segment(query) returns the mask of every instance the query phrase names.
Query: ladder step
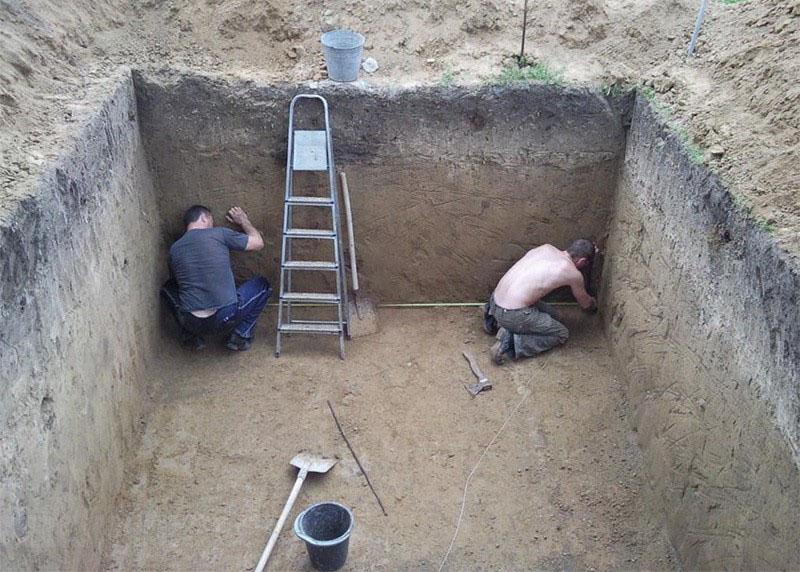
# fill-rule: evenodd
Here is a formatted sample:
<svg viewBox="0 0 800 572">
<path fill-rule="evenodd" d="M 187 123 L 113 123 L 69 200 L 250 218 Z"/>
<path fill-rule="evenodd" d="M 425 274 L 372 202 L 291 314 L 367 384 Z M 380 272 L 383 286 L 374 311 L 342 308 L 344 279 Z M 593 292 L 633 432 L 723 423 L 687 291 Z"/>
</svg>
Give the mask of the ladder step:
<svg viewBox="0 0 800 572">
<path fill-rule="evenodd" d="M 327 323 L 303 324 L 281 324 L 279 327 L 279 331 L 283 333 L 300 333 L 323 334 L 338 334 L 342 331 L 337 321 Z"/>
<path fill-rule="evenodd" d="M 317 293 L 295 292 L 285 293 L 280 296 L 281 301 L 292 302 L 306 302 L 325 303 L 338 304 L 340 300 L 339 296 L 335 293 Z"/>
<path fill-rule="evenodd" d="M 293 196 L 286 199 L 287 204 L 298 205 L 321 206 L 333 206 L 334 202 L 330 197 L 306 196 Z"/>
<path fill-rule="evenodd" d="M 283 268 L 293 270 L 311 270 L 330 271 L 334 271 L 338 269 L 338 265 L 334 262 L 320 261 L 287 261 L 283 263 Z"/>
<path fill-rule="evenodd" d="M 287 237 L 294 238 L 321 239 L 336 239 L 336 233 L 332 230 L 307 229 L 291 228 L 286 230 L 285 234 Z"/>
</svg>

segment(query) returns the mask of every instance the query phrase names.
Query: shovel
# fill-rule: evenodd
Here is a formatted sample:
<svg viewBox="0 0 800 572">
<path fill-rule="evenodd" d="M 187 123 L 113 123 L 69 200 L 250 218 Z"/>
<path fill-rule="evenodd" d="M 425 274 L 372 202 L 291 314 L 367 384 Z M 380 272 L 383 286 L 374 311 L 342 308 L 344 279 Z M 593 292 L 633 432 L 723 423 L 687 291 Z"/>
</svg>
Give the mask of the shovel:
<svg viewBox="0 0 800 572">
<path fill-rule="evenodd" d="M 269 557 L 274 547 L 285 522 L 300 491 L 301 487 L 309 472 L 318 473 L 326 473 L 337 463 L 337 459 L 331 459 L 305 452 L 300 452 L 289 462 L 300 470 L 293 488 L 275 527 L 263 552 L 255 570 L 257 572 L 263 572 Z"/>
<path fill-rule="evenodd" d="M 340 172 L 340 178 L 348 232 L 352 285 L 354 300 L 348 306 L 349 318 L 350 337 L 358 337 L 368 335 L 376 332 L 378 328 L 375 306 L 371 299 L 360 297 L 352 215 L 347 178 L 345 172 Z"/>
</svg>

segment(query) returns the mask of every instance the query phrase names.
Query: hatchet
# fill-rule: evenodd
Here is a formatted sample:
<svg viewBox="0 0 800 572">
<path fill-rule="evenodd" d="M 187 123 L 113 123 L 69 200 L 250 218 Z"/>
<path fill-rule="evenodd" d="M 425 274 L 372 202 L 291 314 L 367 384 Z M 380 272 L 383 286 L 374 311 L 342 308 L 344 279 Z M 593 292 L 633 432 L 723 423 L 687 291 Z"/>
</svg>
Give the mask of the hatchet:
<svg viewBox="0 0 800 572">
<path fill-rule="evenodd" d="M 477 383 L 470 384 L 466 384 L 465 387 L 470 394 L 474 397 L 483 391 L 492 389 L 492 384 L 480 369 L 474 356 L 470 352 L 463 351 L 462 353 L 468 362 L 473 373 L 477 379 Z"/>
</svg>

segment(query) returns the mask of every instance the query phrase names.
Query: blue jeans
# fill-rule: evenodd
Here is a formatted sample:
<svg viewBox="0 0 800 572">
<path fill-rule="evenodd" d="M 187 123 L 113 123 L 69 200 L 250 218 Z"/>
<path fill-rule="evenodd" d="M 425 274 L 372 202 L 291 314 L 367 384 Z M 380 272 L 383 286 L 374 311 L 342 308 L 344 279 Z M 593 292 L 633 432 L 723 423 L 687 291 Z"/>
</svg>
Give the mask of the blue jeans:
<svg viewBox="0 0 800 572">
<path fill-rule="evenodd" d="M 259 276 L 242 283 L 237 289 L 237 302 L 220 308 L 213 315 L 206 318 L 199 318 L 180 308 L 178 288 L 177 283 L 171 280 L 164 284 L 161 290 L 161 295 L 178 323 L 185 333 L 196 336 L 209 335 L 234 332 L 243 338 L 248 339 L 252 338 L 255 325 L 267 302 L 272 292 L 269 282 L 264 278 Z"/>
</svg>

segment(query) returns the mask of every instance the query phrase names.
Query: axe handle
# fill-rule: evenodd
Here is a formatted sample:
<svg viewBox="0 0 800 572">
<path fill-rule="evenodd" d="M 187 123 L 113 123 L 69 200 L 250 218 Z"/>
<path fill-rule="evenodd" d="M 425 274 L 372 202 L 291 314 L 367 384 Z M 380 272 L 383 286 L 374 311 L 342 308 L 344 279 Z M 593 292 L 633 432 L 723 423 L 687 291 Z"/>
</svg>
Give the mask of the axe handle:
<svg viewBox="0 0 800 572">
<path fill-rule="evenodd" d="M 480 369 L 476 361 L 474 356 L 470 353 L 463 351 L 462 353 L 469 363 L 471 370 L 478 380 L 477 382 L 488 381 L 488 379 L 483 373 Z"/>
</svg>

